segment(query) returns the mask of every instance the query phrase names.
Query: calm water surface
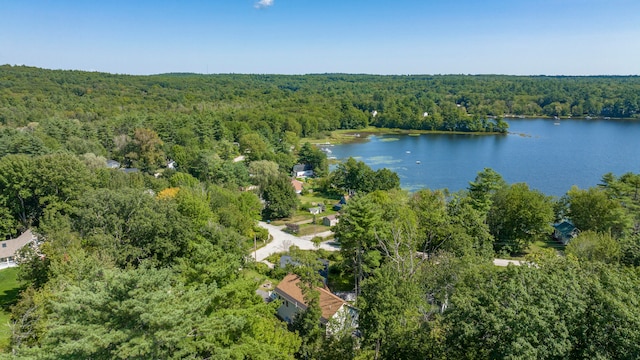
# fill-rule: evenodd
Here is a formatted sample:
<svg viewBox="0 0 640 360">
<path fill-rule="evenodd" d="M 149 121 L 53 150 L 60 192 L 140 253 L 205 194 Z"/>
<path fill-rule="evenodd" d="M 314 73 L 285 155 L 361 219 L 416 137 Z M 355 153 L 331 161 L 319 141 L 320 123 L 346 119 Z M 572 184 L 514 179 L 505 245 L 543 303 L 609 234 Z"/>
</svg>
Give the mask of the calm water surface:
<svg viewBox="0 0 640 360">
<path fill-rule="evenodd" d="M 412 191 L 423 188 L 438 189 L 445 188 L 455 191 L 467 188 L 468 182 L 473 180 L 478 172 L 487 167 L 492 168 L 501 174 L 508 183 L 522 182 L 549 195 L 561 196 L 573 185 L 586 188 L 597 185 L 604 173 L 611 172 L 619 176 L 626 172 L 640 173 L 640 122 L 609 120 L 561 120 L 559 125 L 548 119 L 509 120 L 510 127 L 508 135 L 469 135 L 425 134 L 418 136 L 392 135 L 371 136 L 368 142 L 330 146 L 331 155 L 343 160 L 351 156 L 364 162 L 374 169 L 386 167 L 399 174 L 402 188 Z"/>
</svg>

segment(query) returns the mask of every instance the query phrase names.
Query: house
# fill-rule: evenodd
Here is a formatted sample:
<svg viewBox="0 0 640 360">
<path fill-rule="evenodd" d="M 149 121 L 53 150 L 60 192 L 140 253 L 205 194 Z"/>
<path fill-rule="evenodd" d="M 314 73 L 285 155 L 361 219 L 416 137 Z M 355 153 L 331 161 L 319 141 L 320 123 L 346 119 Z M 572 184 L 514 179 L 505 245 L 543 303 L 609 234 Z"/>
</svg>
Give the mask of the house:
<svg viewBox="0 0 640 360">
<path fill-rule="evenodd" d="M 171 169 L 176 169 L 177 163 L 173 160 L 169 160 L 166 165 L 166 168 Z"/>
<path fill-rule="evenodd" d="M 318 205 L 320 206 L 312 207 L 311 207 L 308 209 L 311 214 L 315 215 L 319 214 L 325 210 L 325 209 L 324 205 Z"/>
<path fill-rule="evenodd" d="M 240 156 L 235 157 L 233 160 L 234 163 L 239 162 L 241 162 L 245 160 L 245 156 L 244 155 L 240 155 Z"/>
<path fill-rule="evenodd" d="M 319 303 L 321 311 L 320 323 L 326 327 L 327 334 L 332 334 L 342 329 L 353 328 L 357 328 L 358 311 L 348 303 L 332 293 L 328 289 L 317 287 L 315 288 L 319 293 Z M 278 309 L 277 313 L 280 318 L 289 323 L 293 322 L 297 314 L 306 310 L 307 308 L 301 289 L 298 285 L 300 281 L 299 277 L 294 274 L 288 274 L 278 285 L 274 291 L 274 295 L 283 302 Z"/>
<path fill-rule="evenodd" d="M 323 220 L 323 225 L 328 226 L 334 226 L 338 223 L 338 219 L 336 215 L 330 215 L 323 217 L 322 222 Z"/>
<path fill-rule="evenodd" d="M 303 183 L 295 178 L 291 180 L 291 183 L 294 188 L 296 193 L 299 194 L 301 194 L 303 189 Z"/>
<path fill-rule="evenodd" d="M 569 220 L 564 220 L 560 222 L 553 225 L 554 229 L 553 237 L 564 245 L 566 245 L 574 238 L 578 235 L 579 231 Z"/>
<path fill-rule="evenodd" d="M 339 202 L 333 205 L 333 210 L 336 211 L 340 211 L 344 205 L 346 205 L 348 200 L 350 199 L 351 195 L 347 194 L 346 194 L 342 196 Z"/>
<path fill-rule="evenodd" d="M 107 160 L 106 164 L 107 168 L 116 169 L 120 168 L 121 164 L 117 161 L 113 160 Z"/>
<path fill-rule="evenodd" d="M 20 249 L 36 240 L 35 236 L 29 229 L 22 234 L 16 238 L 0 242 L 0 268 L 4 268 L 18 266 L 15 262 L 15 255 Z"/>
<path fill-rule="evenodd" d="M 121 168 L 120 170 L 127 174 L 138 173 L 139 171 L 139 169 L 137 168 Z"/>
<path fill-rule="evenodd" d="M 309 164 L 295 164 L 293 168 L 292 176 L 295 177 L 310 177 L 314 175 L 313 166 Z"/>
</svg>

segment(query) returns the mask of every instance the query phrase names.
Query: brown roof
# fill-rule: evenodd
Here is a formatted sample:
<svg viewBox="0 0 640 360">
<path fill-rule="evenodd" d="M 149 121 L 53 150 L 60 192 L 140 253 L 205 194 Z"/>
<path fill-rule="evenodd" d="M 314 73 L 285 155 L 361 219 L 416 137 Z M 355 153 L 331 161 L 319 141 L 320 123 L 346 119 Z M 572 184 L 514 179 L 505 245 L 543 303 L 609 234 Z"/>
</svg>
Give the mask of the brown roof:
<svg viewBox="0 0 640 360">
<path fill-rule="evenodd" d="M 278 285 L 274 291 L 291 302 L 295 302 L 305 309 L 306 309 L 306 304 L 301 289 L 297 286 L 300 281 L 298 276 L 294 274 L 288 274 Z M 319 293 L 319 302 L 324 322 L 325 322 L 332 318 L 335 314 L 346 302 L 326 289 L 317 287 L 315 288 Z"/>
<path fill-rule="evenodd" d="M 301 192 L 303 189 L 303 184 L 301 181 L 294 179 L 292 179 L 291 182 L 297 193 Z"/>
<path fill-rule="evenodd" d="M 35 238 L 31 231 L 28 230 L 16 238 L 0 242 L 0 258 L 13 257 L 17 251 L 27 244 L 31 242 Z"/>
</svg>

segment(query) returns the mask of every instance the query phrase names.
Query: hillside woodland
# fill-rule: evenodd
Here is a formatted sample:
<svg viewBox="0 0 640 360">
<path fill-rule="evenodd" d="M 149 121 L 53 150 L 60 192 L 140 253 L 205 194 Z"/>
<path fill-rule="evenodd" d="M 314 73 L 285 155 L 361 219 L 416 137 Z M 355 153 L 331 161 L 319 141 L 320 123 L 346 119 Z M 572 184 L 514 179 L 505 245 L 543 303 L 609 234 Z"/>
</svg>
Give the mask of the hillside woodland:
<svg viewBox="0 0 640 360">
<path fill-rule="evenodd" d="M 11 308 L 10 343 L 0 357 L 32 359 L 488 359 L 637 359 L 640 349 L 640 174 L 603 174 L 601 183 L 587 189 L 570 188 L 562 198 L 552 198 L 522 183 L 508 184 L 492 169 L 482 170 L 464 191 L 451 193 L 445 189 L 424 189 L 411 193 L 401 190 L 398 176 L 386 169 L 376 171 L 352 158 L 329 170 L 325 154 L 307 141 L 340 129 L 357 129 L 369 126 L 440 131 L 505 133 L 507 116 L 613 117 L 639 119 L 640 77 L 388 76 L 330 74 L 297 76 L 172 74 L 133 76 L 0 65 L 0 234 L 6 239 L 32 228 L 41 242 L 20 252 L 21 295 Z M 255 292 L 259 285 L 253 273 L 279 280 L 285 275 L 254 262 L 248 255 L 255 242 L 268 242 L 268 234 L 256 222 L 290 217 L 300 205 L 289 179 L 296 163 L 310 164 L 318 176 L 308 182 L 316 193 L 333 199 L 351 193 L 334 230 L 342 250 L 332 255 L 292 251 L 310 308 L 289 326 L 275 316 L 279 301 L 266 303 Z M 357 295 L 359 327 L 327 336 L 318 323 L 316 259 L 327 255 L 332 262 L 330 275 L 344 280 Z M 566 247 L 546 248 L 555 221 L 569 220 L 581 231 Z M 525 266 L 494 267 L 492 259 L 506 256 L 524 258 Z"/>
</svg>

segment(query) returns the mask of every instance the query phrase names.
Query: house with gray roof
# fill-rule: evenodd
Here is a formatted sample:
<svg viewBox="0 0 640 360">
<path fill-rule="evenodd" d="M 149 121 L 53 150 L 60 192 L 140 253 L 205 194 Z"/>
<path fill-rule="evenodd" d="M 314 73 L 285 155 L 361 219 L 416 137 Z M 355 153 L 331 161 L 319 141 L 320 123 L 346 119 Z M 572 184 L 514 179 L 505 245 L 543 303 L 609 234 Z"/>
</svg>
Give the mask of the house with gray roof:
<svg viewBox="0 0 640 360">
<path fill-rule="evenodd" d="M 0 269 L 5 268 L 17 266 L 15 262 L 16 253 L 25 246 L 35 241 L 36 239 L 35 235 L 30 231 L 32 230 L 28 230 L 16 238 L 3 241 L 0 242 Z"/>
</svg>

